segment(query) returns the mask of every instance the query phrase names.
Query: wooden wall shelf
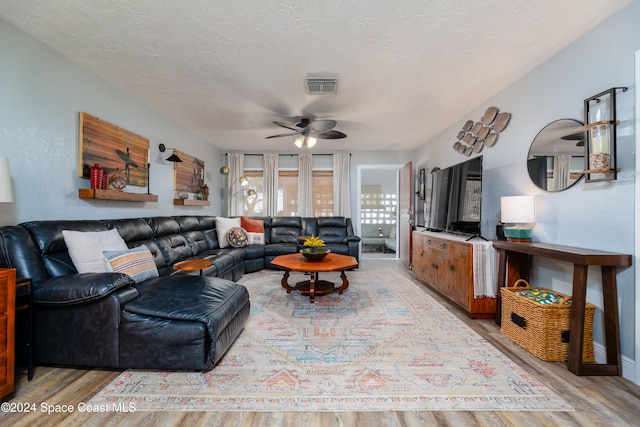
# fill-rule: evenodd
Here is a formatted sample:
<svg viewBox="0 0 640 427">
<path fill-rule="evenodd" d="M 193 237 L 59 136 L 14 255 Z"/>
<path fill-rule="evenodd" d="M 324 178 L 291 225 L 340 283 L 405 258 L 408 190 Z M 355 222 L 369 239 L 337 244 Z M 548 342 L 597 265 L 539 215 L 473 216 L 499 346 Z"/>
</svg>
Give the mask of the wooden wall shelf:
<svg viewBox="0 0 640 427">
<path fill-rule="evenodd" d="M 79 198 L 84 199 L 93 199 L 106 200 L 121 201 L 144 202 L 158 202 L 158 196 L 151 194 L 134 193 L 110 190 L 90 189 L 79 189 Z"/>
<path fill-rule="evenodd" d="M 173 199 L 173 204 L 175 205 L 192 206 L 210 206 L 210 201 L 206 200 L 202 200 L 182 199 Z"/>
</svg>

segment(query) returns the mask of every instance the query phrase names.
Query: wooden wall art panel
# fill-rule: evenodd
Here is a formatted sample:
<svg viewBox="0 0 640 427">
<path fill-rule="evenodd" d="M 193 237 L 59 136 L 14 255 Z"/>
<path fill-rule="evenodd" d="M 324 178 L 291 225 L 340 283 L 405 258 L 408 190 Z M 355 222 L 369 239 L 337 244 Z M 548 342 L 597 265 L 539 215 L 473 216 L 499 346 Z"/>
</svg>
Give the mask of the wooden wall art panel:
<svg viewBox="0 0 640 427">
<path fill-rule="evenodd" d="M 203 160 L 198 159 L 185 153 L 176 150 L 175 152 L 182 162 L 176 162 L 174 165 L 174 186 L 176 191 L 186 191 L 192 193 L 196 193 L 204 184 L 204 168 L 205 164 Z"/>
<path fill-rule="evenodd" d="M 79 145 L 79 156 L 78 173 L 80 177 L 89 178 L 89 169 L 96 163 L 112 177 L 116 172 L 125 177 L 127 185 L 146 187 L 148 185 L 149 139 L 129 131 L 85 112 L 80 112 Z"/>
</svg>

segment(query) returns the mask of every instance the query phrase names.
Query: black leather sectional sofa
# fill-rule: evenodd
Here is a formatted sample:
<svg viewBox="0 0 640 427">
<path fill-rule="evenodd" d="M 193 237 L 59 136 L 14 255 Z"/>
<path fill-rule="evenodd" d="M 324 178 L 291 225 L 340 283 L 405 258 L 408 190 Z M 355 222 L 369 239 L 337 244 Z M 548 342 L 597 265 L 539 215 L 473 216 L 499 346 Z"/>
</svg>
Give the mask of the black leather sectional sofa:
<svg viewBox="0 0 640 427">
<path fill-rule="evenodd" d="M 297 252 L 300 247 L 299 237 L 312 234 L 321 237 L 333 252 L 359 257 L 359 237 L 354 235 L 350 219 L 342 217 L 303 218 L 299 217 L 261 217 L 265 230 L 265 245 L 251 245 L 240 248 L 219 248 L 214 216 L 176 216 L 110 220 L 38 221 L 0 228 L 0 267 L 17 269 L 17 277 L 31 278 L 34 313 L 34 351 L 36 364 L 91 367 L 205 371 L 211 369 L 228 349 L 241 331 L 249 317 L 250 303 L 247 288 L 234 282 L 244 274 L 271 267 L 271 261 L 278 255 Z M 136 283 L 129 276 L 119 273 L 78 273 L 69 255 L 62 231 L 102 231 L 116 229 L 129 248 L 145 245 L 153 256 L 159 276 Z M 204 271 L 202 276 L 185 274 L 171 268 L 178 261 L 208 257 L 214 265 Z"/>
</svg>

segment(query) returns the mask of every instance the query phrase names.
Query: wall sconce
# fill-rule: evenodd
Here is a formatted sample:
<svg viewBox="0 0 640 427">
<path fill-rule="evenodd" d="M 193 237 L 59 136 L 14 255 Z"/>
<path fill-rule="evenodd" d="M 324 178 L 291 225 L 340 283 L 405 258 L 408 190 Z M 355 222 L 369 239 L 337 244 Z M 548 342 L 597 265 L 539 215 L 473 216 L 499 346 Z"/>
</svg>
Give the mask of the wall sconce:
<svg viewBox="0 0 640 427">
<path fill-rule="evenodd" d="M 617 179 L 616 152 L 616 127 L 619 122 L 616 118 L 616 94 L 618 90 L 626 91 L 627 87 L 615 87 L 584 100 L 585 126 L 581 129 L 586 131 L 585 152 L 585 182 L 609 181 Z"/>
<path fill-rule="evenodd" d="M 163 153 L 168 149 L 174 150 L 173 151 L 173 152 L 171 156 L 170 156 L 166 159 L 165 160 L 173 162 L 182 162 L 182 160 L 175 154 L 176 148 L 166 147 L 163 143 L 159 144 L 159 150 L 162 154 Z"/>
<path fill-rule="evenodd" d="M 10 203 L 14 202 L 12 189 L 10 172 L 8 158 L 0 156 L 0 203 Z"/>
<path fill-rule="evenodd" d="M 533 226 L 535 222 L 535 201 L 534 196 L 508 196 L 506 197 L 501 197 L 501 222 L 507 224 L 513 224 L 503 228 L 504 234 L 508 241 L 517 242 L 531 242 Z"/>
</svg>

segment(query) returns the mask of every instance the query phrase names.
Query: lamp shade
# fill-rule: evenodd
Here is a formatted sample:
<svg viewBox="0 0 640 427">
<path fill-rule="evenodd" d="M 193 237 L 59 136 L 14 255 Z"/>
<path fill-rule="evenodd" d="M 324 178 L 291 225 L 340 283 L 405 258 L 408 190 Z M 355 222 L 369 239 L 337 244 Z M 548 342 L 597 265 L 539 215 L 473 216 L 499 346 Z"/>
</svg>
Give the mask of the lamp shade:
<svg viewBox="0 0 640 427">
<path fill-rule="evenodd" d="M 501 222 L 506 223 L 518 223 L 520 224 L 535 223 L 535 200 L 534 196 L 509 196 L 505 197 L 501 197 Z"/>
<path fill-rule="evenodd" d="M 501 222 L 508 224 L 516 224 L 508 227 L 506 225 L 503 229 L 505 237 L 510 241 L 521 242 L 527 242 L 531 241 L 533 231 L 531 226 L 523 225 L 535 223 L 535 202 L 533 196 L 509 196 L 507 197 L 501 197 Z"/>
<path fill-rule="evenodd" d="M 0 156 L 0 202 L 5 203 L 13 203 L 13 194 L 12 189 L 10 172 L 8 158 Z"/>
</svg>

